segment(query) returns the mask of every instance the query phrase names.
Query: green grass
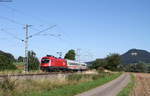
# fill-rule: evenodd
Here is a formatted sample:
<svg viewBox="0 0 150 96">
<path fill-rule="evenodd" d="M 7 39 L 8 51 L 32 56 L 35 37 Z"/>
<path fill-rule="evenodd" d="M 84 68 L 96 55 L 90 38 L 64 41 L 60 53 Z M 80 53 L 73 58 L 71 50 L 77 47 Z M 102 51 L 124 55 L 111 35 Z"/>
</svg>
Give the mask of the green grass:
<svg viewBox="0 0 150 96">
<path fill-rule="evenodd" d="M 23 65 L 24 67 L 24 62 L 15 62 L 12 64 L 17 65 Z"/>
<path fill-rule="evenodd" d="M 133 74 L 131 74 L 131 80 L 125 88 L 120 92 L 119 93 L 117 96 L 129 96 L 133 90 L 135 83 L 135 78 Z"/>
<path fill-rule="evenodd" d="M 51 79 L 47 78 L 33 79 L 25 79 L 25 80 L 9 78 L 9 77 L 3 79 L 0 83 L 0 96 L 73 96 L 77 94 L 91 89 L 104 84 L 116 78 L 122 74 L 120 73 L 100 73 L 98 74 L 72 74 L 65 77 L 62 75 Z"/>
<path fill-rule="evenodd" d="M 57 88 L 49 91 L 35 92 L 29 93 L 31 94 L 25 94 L 21 96 L 73 96 L 75 95 L 91 89 L 104 84 L 120 76 L 121 74 L 122 73 L 117 73 L 115 74 L 110 74 L 112 75 L 107 74 L 104 76 L 100 78 L 93 81 L 85 82 L 80 83 L 75 85 L 71 85 L 65 86 L 61 88 Z"/>
<path fill-rule="evenodd" d="M 27 72 L 24 71 L 24 69 L 17 69 L 15 70 L 8 70 L 0 71 L 0 75 L 9 75 L 7 74 L 12 75 L 25 74 L 35 74 L 46 73 L 40 70 L 34 70 Z"/>
</svg>

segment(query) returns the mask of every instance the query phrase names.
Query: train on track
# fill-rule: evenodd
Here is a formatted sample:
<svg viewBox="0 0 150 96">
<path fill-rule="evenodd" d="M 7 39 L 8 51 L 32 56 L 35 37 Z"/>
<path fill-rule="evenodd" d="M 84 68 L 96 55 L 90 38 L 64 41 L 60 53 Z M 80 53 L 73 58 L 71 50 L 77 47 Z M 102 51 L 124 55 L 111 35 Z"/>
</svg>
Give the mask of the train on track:
<svg viewBox="0 0 150 96">
<path fill-rule="evenodd" d="M 87 70 L 87 64 L 82 62 L 72 61 L 74 60 L 69 60 L 61 58 L 58 58 L 51 55 L 48 55 L 44 57 L 41 59 L 41 62 L 40 66 L 41 70 L 46 71 L 50 71 L 48 72 L 53 71 L 82 71 Z"/>
</svg>

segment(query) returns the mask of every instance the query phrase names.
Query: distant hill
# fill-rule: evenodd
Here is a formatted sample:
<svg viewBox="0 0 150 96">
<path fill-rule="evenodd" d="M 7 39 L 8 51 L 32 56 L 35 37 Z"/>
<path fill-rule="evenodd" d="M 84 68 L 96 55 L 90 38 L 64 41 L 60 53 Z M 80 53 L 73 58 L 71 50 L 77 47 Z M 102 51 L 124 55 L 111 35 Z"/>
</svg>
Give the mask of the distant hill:
<svg viewBox="0 0 150 96">
<path fill-rule="evenodd" d="M 145 50 L 136 49 L 132 49 L 130 50 L 125 53 L 121 55 L 121 59 L 123 64 L 129 64 L 141 62 L 148 63 L 150 63 L 150 52 L 149 52 Z"/>
</svg>

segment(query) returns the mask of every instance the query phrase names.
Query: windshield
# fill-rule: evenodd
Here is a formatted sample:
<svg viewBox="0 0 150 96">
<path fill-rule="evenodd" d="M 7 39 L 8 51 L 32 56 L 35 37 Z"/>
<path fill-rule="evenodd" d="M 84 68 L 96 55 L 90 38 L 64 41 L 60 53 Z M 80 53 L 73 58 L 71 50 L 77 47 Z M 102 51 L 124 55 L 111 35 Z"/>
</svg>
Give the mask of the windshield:
<svg viewBox="0 0 150 96">
<path fill-rule="evenodd" d="M 43 59 L 42 58 L 41 63 L 49 63 L 50 60 L 48 59 Z"/>
</svg>

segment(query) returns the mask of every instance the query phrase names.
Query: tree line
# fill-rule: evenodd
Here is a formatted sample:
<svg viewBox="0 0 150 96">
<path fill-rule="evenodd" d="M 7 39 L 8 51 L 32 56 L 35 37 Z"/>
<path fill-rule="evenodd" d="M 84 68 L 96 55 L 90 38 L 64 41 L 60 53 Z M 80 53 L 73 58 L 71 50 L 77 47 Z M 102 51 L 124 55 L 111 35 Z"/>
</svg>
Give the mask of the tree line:
<svg viewBox="0 0 150 96">
<path fill-rule="evenodd" d="M 115 53 L 111 54 L 109 54 L 109 55 L 102 59 L 97 59 L 93 61 L 88 64 L 89 69 L 103 70 L 106 69 L 113 71 L 118 71 L 135 72 L 149 72 L 150 74 L 150 64 L 142 62 L 140 62 L 132 64 L 123 64 L 121 60 L 121 56 L 119 54 Z M 17 68 L 15 63 L 13 62 L 24 62 L 25 57 L 21 56 L 19 56 L 16 60 L 12 54 L 1 51 L 0 52 L 0 71 L 7 70 L 16 70 Z M 33 51 L 28 51 L 29 63 L 29 70 L 38 70 L 39 68 L 40 62 L 36 56 L 36 53 Z M 72 49 L 70 50 L 66 53 L 64 57 L 66 59 L 73 60 L 77 59 L 75 57 L 76 55 L 75 50 Z"/>
<path fill-rule="evenodd" d="M 0 52 L 0 71 L 7 70 L 15 70 L 17 69 L 17 65 L 18 63 L 22 63 L 23 65 L 21 66 L 24 66 L 24 63 L 25 57 L 21 56 L 19 56 L 16 60 L 12 54 L 1 51 Z M 33 51 L 28 51 L 28 61 L 29 67 L 28 65 L 29 71 L 32 70 L 38 70 L 39 68 L 40 62 L 36 56 L 36 53 Z M 75 50 L 72 49 L 70 50 L 65 54 L 64 58 L 66 59 L 75 60 L 75 54 L 76 56 Z"/>
<path fill-rule="evenodd" d="M 121 56 L 118 54 L 114 54 L 116 53 L 112 54 L 111 54 L 106 57 L 107 58 L 101 59 L 97 59 L 91 62 L 90 63 L 90 64 L 89 68 L 98 70 L 102 70 L 107 69 L 113 71 L 118 71 L 133 72 L 137 72 L 150 73 L 150 63 L 145 63 L 141 61 L 136 63 L 127 64 L 123 64 L 122 59 L 121 61 Z"/>
<path fill-rule="evenodd" d="M 18 62 L 24 62 L 25 57 L 19 56 L 18 59 L 15 59 L 13 55 L 12 54 L 1 51 L 0 52 L 0 69 L 1 71 L 6 70 L 16 70 L 17 68 L 15 63 Z M 37 70 L 39 67 L 39 63 L 40 63 L 37 57 L 36 58 L 36 53 L 32 51 L 28 51 L 28 55 L 29 59 L 28 64 L 29 62 L 29 70 Z"/>
<path fill-rule="evenodd" d="M 109 54 L 108 56 L 103 59 L 97 59 L 94 61 L 92 61 L 89 67 L 89 68 L 93 69 L 102 70 L 106 69 L 114 71 L 117 71 L 121 69 L 117 66 L 121 64 L 121 59 L 119 54 L 113 53 L 114 54 Z"/>
</svg>

